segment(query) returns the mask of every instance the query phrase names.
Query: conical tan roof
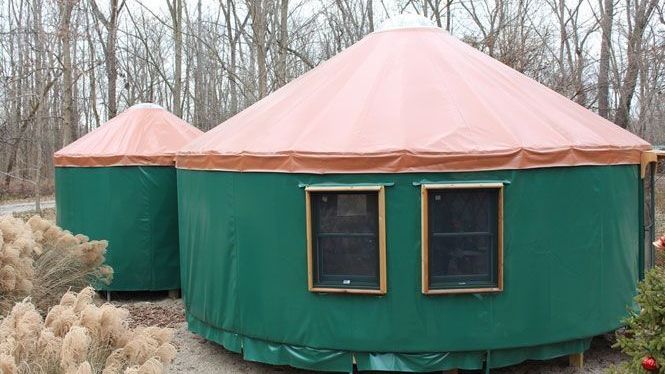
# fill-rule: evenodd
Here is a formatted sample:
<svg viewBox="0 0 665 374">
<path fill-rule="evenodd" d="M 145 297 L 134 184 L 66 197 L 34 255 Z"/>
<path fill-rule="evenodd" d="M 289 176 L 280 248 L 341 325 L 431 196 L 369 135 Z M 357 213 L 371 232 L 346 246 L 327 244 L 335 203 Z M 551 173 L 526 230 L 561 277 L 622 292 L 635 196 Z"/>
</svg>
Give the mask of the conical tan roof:
<svg viewBox="0 0 665 374">
<path fill-rule="evenodd" d="M 94 130 L 58 151 L 54 155 L 54 166 L 72 166 L 93 167 L 143 165 L 174 165 L 174 159 L 176 151 L 203 133 L 196 128 L 159 106 L 152 104 L 140 104 L 133 106 Z"/>
<path fill-rule="evenodd" d="M 422 27 L 374 32 L 326 62 L 198 138 L 178 152 L 176 167 L 194 169 L 327 173 L 458 171 L 531 168 L 582 165 L 639 164 L 642 152 L 652 147 L 645 141 L 531 79 L 467 45 L 441 29 Z"/>
</svg>

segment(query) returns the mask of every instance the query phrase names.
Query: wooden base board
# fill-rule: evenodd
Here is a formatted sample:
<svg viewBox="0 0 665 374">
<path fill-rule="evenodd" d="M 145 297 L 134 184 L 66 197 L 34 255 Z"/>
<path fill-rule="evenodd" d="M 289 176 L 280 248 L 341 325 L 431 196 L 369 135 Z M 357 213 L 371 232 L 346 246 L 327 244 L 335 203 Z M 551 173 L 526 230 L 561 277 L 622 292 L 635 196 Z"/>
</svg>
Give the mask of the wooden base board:
<svg viewBox="0 0 665 374">
<path fill-rule="evenodd" d="M 584 353 L 583 352 L 569 355 L 569 364 L 570 366 L 575 368 L 582 369 L 584 365 Z"/>
<path fill-rule="evenodd" d="M 98 291 L 98 295 L 103 299 L 104 299 L 108 302 L 112 302 L 112 296 L 117 295 L 124 295 L 124 299 L 128 298 L 127 294 L 133 294 L 132 299 L 139 300 L 146 298 L 155 297 L 150 295 L 160 294 L 164 296 L 164 292 L 167 292 L 168 297 L 172 299 L 177 299 L 181 297 L 181 289 L 172 289 L 174 290 L 158 291 L 108 291 L 106 290 Z"/>
</svg>

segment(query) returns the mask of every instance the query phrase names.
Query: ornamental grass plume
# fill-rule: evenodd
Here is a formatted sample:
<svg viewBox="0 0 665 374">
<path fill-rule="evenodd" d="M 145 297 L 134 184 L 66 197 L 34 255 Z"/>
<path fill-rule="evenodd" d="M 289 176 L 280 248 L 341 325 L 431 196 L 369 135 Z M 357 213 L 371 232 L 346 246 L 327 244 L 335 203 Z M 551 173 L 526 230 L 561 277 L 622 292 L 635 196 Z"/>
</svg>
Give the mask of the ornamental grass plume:
<svg viewBox="0 0 665 374">
<path fill-rule="evenodd" d="M 5 314 L 12 308 L 13 304 L 29 296 L 39 312 L 43 314 L 53 305 L 57 304 L 62 294 L 71 289 L 79 290 L 89 285 L 99 282 L 109 283 L 112 278 L 113 270 L 104 264 L 106 248 L 108 244 L 106 241 L 91 241 L 84 235 L 75 235 L 36 215 L 26 221 L 10 216 L 0 216 L 0 313 Z"/>
<path fill-rule="evenodd" d="M 104 264 L 107 241 L 92 241 L 85 235 L 75 235 L 38 216 L 34 216 L 27 221 L 4 215 L 0 220 L 0 313 L 7 316 L 0 320 L 0 372 L 4 374 L 77 374 L 162 373 L 175 356 L 175 348 L 171 344 L 172 330 L 153 327 L 138 327 L 132 330 L 128 326 L 129 311 L 109 304 L 98 306 L 93 303 L 95 292 L 89 285 L 101 282 L 110 282 L 113 273 L 111 268 Z M 76 294 L 71 289 L 82 290 Z"/>
<path fill-rule="evenodd" d="M 657 239 L 657 240 L 652 243 L 655 248 L 660 249 L 665 249 L 665 235 L 661 236 Z"/>
<path fill-rule="evenodd" d="M 66 372 L 70 372 L 78 370 L 79 366 L 85 362 L 87 363 L 88 351 L 91 344 L 91 339 L 87 332 L 86 328 L 79 326 L 72 326 L 63 339 L 60 357 L 60 364 L 62 369 Z"/>
<path fill-rule="evenodd" d="M 33 281 L 35 273 L 34 264 L 34 251 L 37 247 L 30 229 L 22 220 L 8 216 L 0 216 L 0 312 L 6 312 L 12 306 L 14 302 L 21 299 L 29 294 L 33 288 Z"/>
<path fill-rule="evenodd" d="M 27 299 L 15 304 L 8 316 L 0 322 L 0 372 L 10 374 L 90 374 L 94 373 L 113 374 L 135 373 L 146 374 L 162 374 L 166 366 L 174 359 L 176 350 L 171 341 L 173 333 L 172 329 L 153 327 L 138 327 L 130 330 L 128 320 L 129 314 L 127 310 L 108 304 L 98 306 L 93 303 L 92 296 L 95 292 L 89 287 L 78 293 L 68 292 L 60 299 L 60 303 L 52 308 L 43 319 L 33 304 Z"/>
</svg>

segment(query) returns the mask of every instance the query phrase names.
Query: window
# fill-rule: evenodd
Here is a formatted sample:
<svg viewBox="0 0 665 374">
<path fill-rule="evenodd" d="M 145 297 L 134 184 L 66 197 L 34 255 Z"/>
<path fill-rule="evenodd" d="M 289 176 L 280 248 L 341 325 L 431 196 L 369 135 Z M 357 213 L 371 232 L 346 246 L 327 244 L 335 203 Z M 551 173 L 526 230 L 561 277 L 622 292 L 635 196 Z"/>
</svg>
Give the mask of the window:
<svg viewBox="0 0 665 374">
<path fill-rule="evenodd" d="M 460 184 L 426 184 L 421 186 L 422 198 L 422 287 L 425 294 L 495 292 L 503 289 L 503 276 L 502 261 L 503 183 Z"/>
<path fill-rule="evenodd" d="M 386 274 L 385 221 L 384 190 L 383 186 L 359 186 L 325 187 L 311 186 L 306 188 L 308 281 L 310 292 L 336 292 L 382 294 L 386 293 Z"/>
</svg>

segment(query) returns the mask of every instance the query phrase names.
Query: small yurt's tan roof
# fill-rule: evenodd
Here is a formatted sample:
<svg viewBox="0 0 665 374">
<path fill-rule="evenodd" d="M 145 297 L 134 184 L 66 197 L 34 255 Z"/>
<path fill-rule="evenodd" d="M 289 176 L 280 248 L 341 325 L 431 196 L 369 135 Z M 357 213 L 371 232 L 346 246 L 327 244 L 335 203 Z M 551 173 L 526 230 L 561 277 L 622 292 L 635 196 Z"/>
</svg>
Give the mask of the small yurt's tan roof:
<svg viewBox="0 0 665 374">
<path fill-rule="evenodd" d="M 174 159 L 176 151 L 204 133 L 161 107 L 153 104 L 139 104 L 131 107 L 93 131 L 58 151 L 54 155 L 54 166 L 61 166 L 102 167 L 107 166 L 154 165 L 174 165 Z"/>
<path fill-rule="evenodd" d="M 469 46 L 439 28 L 418 27 L 373 33 L 326 62 L 203 135 L 178 152 L 177 167 L 192 169 L 326 173 L 457 171 L 530 168 L 583 165 L 639 164 L 642 152 L 651 148 L 647 142 L 509 67 Z"/>
</svg>

